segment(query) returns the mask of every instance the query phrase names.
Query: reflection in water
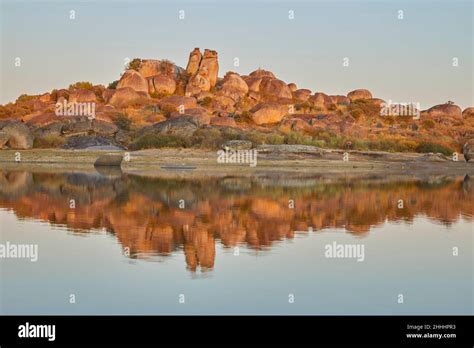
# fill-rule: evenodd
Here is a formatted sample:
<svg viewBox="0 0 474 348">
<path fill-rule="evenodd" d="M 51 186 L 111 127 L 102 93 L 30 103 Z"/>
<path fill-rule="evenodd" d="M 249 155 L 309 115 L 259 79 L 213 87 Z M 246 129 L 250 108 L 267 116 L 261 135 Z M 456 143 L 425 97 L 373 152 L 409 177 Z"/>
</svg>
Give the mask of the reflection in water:
<svg viewBox="0 0 474 348">
<path fill-rule="evenodd" d="M 54 225 L 61 225 L 77 233 L 85 233 L 91 230 L 104 228 L 115 236 L 123 247 L 129 247 L 131 258 L 148 258 L 154 255 L 167 255 L 183 249 L 189 271 L 209 270 L 214 267 L 217 242 L 227 248 L 242 245 L 255 249 L 269 248 L 274 241 L 294 237 L 295 231 L 304 231 L 311 227 L 313 231 L 329 228 L 344 228 L 347 232 L 364 236 L 374 227 L 388 221 L 412 222 L 419 214 L 447 226 L 461 218 L 472 221 L 474 205 L 473 184 L 471 178 L 431 178 L 431 180 L 367 178 L 357 180 L 352 178 L 282 178 L 270 176 L 251 178 L 234 177 L 197 179 L 148 178 L 118 173 L 71 173 L 59 174 L 13 171 L 0 173 L 0 208 L 12 209 L 19 218 L 44 220 Z M 289 207 L 289 200 L 294 200 L 294 208 Z M 75 204 L 75 209 L 70 209 L 71 199 Z"/>
</svg>

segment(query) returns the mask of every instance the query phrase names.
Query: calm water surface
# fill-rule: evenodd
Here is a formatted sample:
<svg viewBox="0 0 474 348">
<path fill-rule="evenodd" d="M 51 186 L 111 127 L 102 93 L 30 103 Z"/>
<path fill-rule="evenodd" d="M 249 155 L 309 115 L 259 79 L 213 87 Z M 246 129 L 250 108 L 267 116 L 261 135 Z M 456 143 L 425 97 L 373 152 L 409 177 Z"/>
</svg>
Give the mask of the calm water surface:
<svg viewBox="0 0 474 348">
<path fill-rule="evenodd" d="M 38 244 L 39 260 L 1 258 L 0 314 L 473 314 L 473 235 L 474 177 L 440 177 L 423 179 L 374 177 L 361 179 L 316 177 L 296 178 L 265 176 L 192 179 L 177 175 L 174 179 L 148 178 L 126 174 L 107 175 L 96 173 L 48 173 L 17 171 L 0 171 L 0 243 Z M 329 258 L 325 256 L 326 245 L 364 245 L 364 260 L 359 262 L 354 258 Z M 75 296 L 75 304 L 69 303 L 71 293 Z M 398 303 L 399 294 L 403 294 L 403 303 Z M 75 208 L 70 208 L 71 200 L 75 201 Z"/>
</svg>

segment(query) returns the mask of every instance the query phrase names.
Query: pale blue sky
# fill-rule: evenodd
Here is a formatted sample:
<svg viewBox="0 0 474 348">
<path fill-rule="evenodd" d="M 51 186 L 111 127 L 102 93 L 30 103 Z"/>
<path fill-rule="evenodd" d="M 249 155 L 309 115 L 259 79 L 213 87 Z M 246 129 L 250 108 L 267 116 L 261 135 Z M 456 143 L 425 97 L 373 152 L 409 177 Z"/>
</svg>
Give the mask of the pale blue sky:
<svg viewBox="0 0 474 348">
<path fill-rule="evenodd" d="M 0 104 L 12 101 L 22 93 L 37 94 L 63 87 L 77 81 L 89 81 L 106 85 L 119 77 L 126 57 L 165 58 L 185 67 L 189 53 L 195 47 L 216 49 L 219 53 L 220 76 L 230 69 L 245 75 L 259 67 L 270 70 L 286 82 L 295 82 L 299 87 L 332 94 L 344 94 L 356 88 L 368 88 L 377 97 L 398 102 L 420 102 L 422 108 L 451 100 L 463 107 L 473 106 L 473 0 L 431 1 L 427 0 L 393 1 L 135 1 L 1 1 L 1 77 Z M 69 10 L 76 10 L 76 20 L 69 20 Z M 452 67 L 453 56 L 459 58 L 459 68 Z M 233 67 L 234 56 L 240 59 L 240 67 Z M 179 10 L 185 10 L 185 20 L 178 19 Z M 404 10 L 404 20 L 398 20 L 398 10 Z M 15 57 L 21 57 L 21 67 L 15 67 Z M 349 57 L 349 67 L 343 67 L 343 57 Z M 294 10 L 294 20 L 288 18 L 288 10 Z"/>
</svg>

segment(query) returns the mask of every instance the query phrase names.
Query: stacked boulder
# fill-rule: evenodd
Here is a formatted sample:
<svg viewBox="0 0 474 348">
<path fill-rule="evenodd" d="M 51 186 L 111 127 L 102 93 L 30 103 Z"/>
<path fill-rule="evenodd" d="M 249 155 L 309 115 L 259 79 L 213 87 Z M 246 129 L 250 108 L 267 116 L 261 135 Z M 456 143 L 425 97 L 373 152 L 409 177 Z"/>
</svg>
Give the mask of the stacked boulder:
<svg viewBox="0 0 474 348">
<path fill-rule="evenodd" d="M 190 76 L 189 80 L 186 87 L 186 96 L 195 96 L 202 92 L 209 92 L 212 88 L 216 86 L 218 75 L 219 66 L 218 61 L 218 56 L 217 52 L 213 50 L 205 49 L 204 54 L 201 53 L 199 48 L 195 48 L 190 54 L 190 55 L 186 71 Z"/>
</svg>

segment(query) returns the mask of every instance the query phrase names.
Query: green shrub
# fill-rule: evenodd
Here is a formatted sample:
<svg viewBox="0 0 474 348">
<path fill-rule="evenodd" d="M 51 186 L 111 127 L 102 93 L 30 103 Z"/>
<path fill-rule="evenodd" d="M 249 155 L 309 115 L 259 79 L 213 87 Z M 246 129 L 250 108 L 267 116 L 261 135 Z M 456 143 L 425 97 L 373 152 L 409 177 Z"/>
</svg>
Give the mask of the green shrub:
<svg viewBox="0 0 474 348">
<path fill-rule="evenodd" d="M 369 150 L 369 142 L 364 140 L 354 139 L 352 139 L 351 142 L 352 142 L 352 146 L 354 150 L 364 151 Z"/>
<path fill-rule="evenodd" d="M 132 128 L 131 127 L 132 122 L 126 115 L 122 114 L 118 114 L 113 120 L 114 124 L 120 129 L 128 131 Z"/>
<path fill-rule="evenodd" d="M 74 90 L 83 89 L 90 90 L 93 88 L 93 84 L 89 82 L 77 82 L 68 86 L 70 90 Z"/>
<path fill-rule="evenodd" d="M 177 83 L 181 85 L 187 85 L 188 82 L 191 76 L 186 70 L 183 70 L 179 72 Z"/>
<path fill-rule="evenodd" d="M 35 99 L 36 97 L 32 95 L 23 94 L 19 96 L 16 101 L 17 103 L 19 102 L 23 102 Z"/>
<path fill-rule="evenodd" d="M 434 143 L 428 142 L 422 142 L 417 146 L 416 151 L 416 152 L 423 153 L 441 153 L 447 156 L 451 156 L 453 152 L 456 152 L 454 150 L 442 145 Z"/>
<path fill-rule="evenodd" d="M 119 81 L 120 80 L 116 80 L 110 83 L 109 84 L 107 88 L 110 89 L 116 89 L 117 85 Z"/>
<path fill-rule="evenodd" d="M 230 128 L 224 127 L 220 129 L 220 131 L 224 140 L 224 141 L 235 140 L 240 140 L 242 137 L 242 132 L 234 128 Z"/>
<path fill-rule="evenodd" d="M 279 134 L 271 133 L 272 134 L 268 134 L 265 139 L 265 144 L 273 145 L 277 145 L 284 144 L 285 140 L 285 138 L 284 136 Z"/>
<path fill-rule="evenodd" d="M 261 145 L 265 143 L 266 139 L 266 135 L 260 132 L 256 131 L 251 131 L 245 134 L 245 139 L 252 142 L 253 146 Z"/>
<path fill-rule="evenodd" d="M 51 92 L 51 98 L 53 101 L 57 101 L 58 97 L 58 91 L 57 89 L 53 89 Z"/>
<path fill-rule="evenodd" d="M 135 59 L 131 60 L 127 66 L 127 70 L 131 69 L 134 70 L 138 71 L 140 67 L 142 60 L 138 58 L 133 58 Z"/>
<path fill-rule="evenodd" d="M 193 135 L 191 140 L 192 146 L 204 148 L 209 149 L 217 149 L 226 141 L 222 135 L 219 129 L 215 128 L 209 128 L 207 129 L 198 129 Z"/>
<path fill-rule="evenodd" d="M 50 134 L 52 135 L 47 135 L 43 137 L 35 137 L 33 145 L 34 148 L 58 148 L 65 144 L 65 139 L 62 137 L 58 135 L 54 135 Z"/>
<path fill-rule="evenodd" d="M 172 62 L 168 60 L 165 59 L 160 62 L 159 69 L 161 73 L 161 74 L 169 76 L 174 76 L 175 68 L 175 64 Z"/>
</svg>

